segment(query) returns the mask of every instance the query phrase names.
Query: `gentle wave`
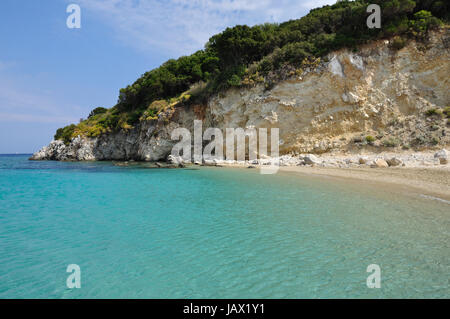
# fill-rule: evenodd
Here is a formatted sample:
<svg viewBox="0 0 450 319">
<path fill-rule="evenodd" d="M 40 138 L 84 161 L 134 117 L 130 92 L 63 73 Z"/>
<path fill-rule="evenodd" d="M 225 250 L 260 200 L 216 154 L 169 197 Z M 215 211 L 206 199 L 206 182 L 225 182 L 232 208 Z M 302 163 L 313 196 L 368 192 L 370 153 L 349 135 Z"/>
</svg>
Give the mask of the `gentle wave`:
<svg viewBox="0 0 450 319">
<path fill-rule="evenodd" d="M 448 204 L 450 204 L 450 201 L 437 197 L 429 195 L 421 194 L 419 194 L 420 197 L 429 199 L 438 201 Z"/>
</svg>

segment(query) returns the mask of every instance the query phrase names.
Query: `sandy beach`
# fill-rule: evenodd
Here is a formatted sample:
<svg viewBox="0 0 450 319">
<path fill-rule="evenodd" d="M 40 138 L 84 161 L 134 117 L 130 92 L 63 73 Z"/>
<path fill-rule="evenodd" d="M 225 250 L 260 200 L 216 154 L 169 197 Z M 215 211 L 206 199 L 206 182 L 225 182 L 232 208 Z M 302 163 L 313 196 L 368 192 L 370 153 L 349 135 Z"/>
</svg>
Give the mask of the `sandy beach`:
<svg viewBox="0 0 450 319">
<path fill-rule="evenodd" d="M 362 154 L 324 154 L 315 156 L 311 154 L 298 156 L 284 155 L 277 160 L 271 158 L 249 161 L 210 160 L 203 163 L 197 162 L 193 165 L 190 161 L 183 164 L 183 159 L 169 156 L 168 164 L 159 162 L 144 164 L 152 168 L 170 168 L 196 166 L 209 166 L 259 169 L 265 165 L 271 164 L 280 165 L 278 172 L 312 176 L 321 176 L 331 178 L 351 180 L 354 185 L 363 184 L 402 192 L 434 197 L 450 203 L 450 165 L 448 161 L 448 151 L 444 150 L 439 151 L 433 150 L 418 152 L 390 152 Z M 114 165 L 123 166 L 129 166 L 130 162 L 118 162 Z"/>
<path fill-rule="evenodd" d="M 357 184 L 362 183 L 366 185 L 371 184 L 376 187 L 382 187 L 405 193 L 412 193 L 434 197 L 450 202 L 450 165 L 448 161 L 448 151 L 444 150 L 439 151 L 433 150 L 418 152 L 389 152 L 361 154 L 324 154 L 320 156 L 308 155 L 293 156 L 285 155 L 279 158 L 280 172 L 297 174 L 350 180 Z M 267 159 L 251 162 L 232 162 L 226 161 L 220 162 L 221 165 L 231 167 L 246 167 L 257 168 L 274 160 Z M 440 157 L 444 157 L 444 162 Z"/>
<path fill-rule="evenodd" d="M 417 167 L 409 168 L 405 167 L 375 168 L 360 167 L 356 168 L 341 168 L 319 167 L 296 166 L 290 167 L 281 167 L 279 171 L 302 174 L 333 177 L 343 179 L 351 179 L 358 182 L 377 184 L 381 187 L 394 187 L 402 191 L 412 191 L 450 201 L 450 168 L 446 166 L 444 167 Z"/>
</svg>

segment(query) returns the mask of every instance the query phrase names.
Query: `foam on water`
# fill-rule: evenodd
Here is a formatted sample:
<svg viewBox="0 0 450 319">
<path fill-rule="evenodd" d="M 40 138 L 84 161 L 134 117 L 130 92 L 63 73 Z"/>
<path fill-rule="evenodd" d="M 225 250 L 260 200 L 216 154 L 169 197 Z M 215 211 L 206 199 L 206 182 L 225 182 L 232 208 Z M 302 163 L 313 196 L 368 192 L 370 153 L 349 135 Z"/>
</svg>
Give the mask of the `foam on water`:
<svg viewBox="0 0 450 319">
<path fill-rule="evenodd" d="M 260 175 L 257 170 L 212 168 L 185 170 L 144 169 L 138 165 L 131 167 L 116 167 L 109 163 L 28 162 L 25 156 L 0 156 L 0 298 L 316 298 L 345 297 L 370 298 L 450 298 L 449 271 L 450 216 L 447 203 L 416 197 L 400 195 L 374 188 L 350 186 L 338 181 L 290 174 Z M 68 264 L 78 264 L 81 268 L 82 289 L 67 289 L 66 283 Z M 381 268 L 381 289 L 368 289 L 366 267 L 377 263 Z"/>
<path fill-rule="evenodd" d="M 437 197 L 423 194 L 420 194 L 421 197 L 434 200 L 440 201 L 447 204 L 450 204 L 450 201 Z"/>
</svg>

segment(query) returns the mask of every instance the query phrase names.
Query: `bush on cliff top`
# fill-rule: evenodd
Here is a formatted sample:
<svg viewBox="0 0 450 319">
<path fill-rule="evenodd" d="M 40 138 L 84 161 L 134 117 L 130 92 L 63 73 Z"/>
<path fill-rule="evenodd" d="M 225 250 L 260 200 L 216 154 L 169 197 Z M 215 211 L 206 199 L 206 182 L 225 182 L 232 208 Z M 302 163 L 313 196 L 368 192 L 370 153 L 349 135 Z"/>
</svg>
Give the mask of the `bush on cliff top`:
<svg viewBox="0 0 450 319">
<path fill-rule="evenodd" d="M 54 137 L 55 140 L 60 140 L 64 141 L 65 144 L 69 144 L 71 140 L 75 129 L 76 129 L 76 125 L 72 124 L 63 128 L 59 128 L 56 132 L 55 136 Z"/>
<path fill-rule="evenodd" d="M 100 134 L 105 131 L 131 127 L 141 120 L 157 118 L 159 110 L 149 107 L 155 101 L 171 101 L 197 83 L 205 83 L 201 90 L 197 90 L 191 100 L 197 101 L 230 87 L 266 82 L 266 88 L 274 84 L 265 77 L 289 65 L 297 69 L 315 62 L 320 57 L 334 50 L 344 47 L 353 48 L 370 40 L 386 37 L 399 36 L 403 39 L 412 38 L 423 38 L 427 31 L 441 24 L 441 20 L 448 21 L 450 4 L 446 1 L 420 0 L 360 0 L 350 1 L 342 0 L 333 5 L 311 10 L 305 17 L 280 24 L 267 24 L 252 26 L 240 25 L 230 28 L 210 38 L 204 49 L 191 55 L 169 60 L 159 67 L 143 74 L 138 80 L 125 88 L 121 89 L 117 105 L 107 112 L 100 108 L 95 109 L 84 123 L 85 129 L 76 130 L 72 127 L 58 130 L 55 138 L 66 139 L 69 132 L 75 133 L 84 132 L 86 127 L 93 126 L 91 134 Z M 365 9 L 372 3 L 381 5 L 382 11 L 382 29 L 368 29 L 366 22 L 368 14 Z M 403 43 L 396 43 L 397 50 Z M 99 115 L 103 115 L 102 119 L 94 119 Z"/>
<path fill-rule="evenodd" d="M 102 107 L 98 107 L 96 108 L 90 112 L 89 116 L 87 117 L 90 118 L 91 118 L 96 115 L 106 113 L 108 110 L 106 108 Z"/>
</svg>

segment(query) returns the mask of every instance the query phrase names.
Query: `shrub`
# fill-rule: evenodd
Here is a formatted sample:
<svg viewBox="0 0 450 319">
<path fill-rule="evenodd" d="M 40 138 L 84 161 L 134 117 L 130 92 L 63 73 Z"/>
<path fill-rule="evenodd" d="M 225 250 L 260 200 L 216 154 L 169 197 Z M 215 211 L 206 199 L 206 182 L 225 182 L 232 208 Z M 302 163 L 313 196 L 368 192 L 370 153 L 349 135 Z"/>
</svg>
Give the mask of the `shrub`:
<svg viewBox="0 0 450 319">
<path fill-rule="evenodd" d="M 84 121 L 86 122 L 84 122 L 79 124 L 76 128 L 73 133 L 73 136 L 79 136 L 77 135 L 92 137 L 96 137 L 106 132 L 106 129 L 103 127 L 97 122 L 93 122 L 93 123 Z"/>
<path fill-rule="evenodd" d="M 110 113 L 112 114 L 107 114 L 104 118 L 98 121 L 99 125 L 103 127 L 103 128 L 116 129 L 118 124 L 119 119 L 119 115 L 114 113 Z"/>
<path fill-rule="evenodd" d="M 376 139 L 372 136 L 369 135 L 368 137 L 367 135 L 365 139 L 368 144 L 372 145 L 375 141 Z"/>
<path fill-rule="evenodd" d="M 98 107 L 96 108 L 90 112 L 89 116 L 87 117 L 90 118 L 91 118 L 99 114 L 103 114 L 107 112 L 108 110 L 106 108 L 102 107 Z"/>
<path fill-rule="evenodd" d="M 148 107 L 142 114 L 140 117 L 140 120 L 153 120 L 158 118 L 158 114 L 166 109 L 169 105 L 167 101 L 163 100 L 159 100 L 151 103 Z"/>
<path fill-rule="evenodd" d="M 388 147 L 395 147 L 399 145 L 400 143 L 397 139 L 393 138 L 388 138 L 390 139 L 384 140 L 382 142 L 383 146 Z"/>
<path fill-rule="evenodd" d="M 440 20 L 433 16 L 431 12 L 424 10 L 420 10 L 414 14 L 414 19 L 410 20 L 410 30 L 412 35 L 416 36 L 423 37 L 428 30 L 434 28 L 438 26 L 442 23 Z"/>
<path fill-rule="evenodd" d="M 421 135 L 419 136 L 418 136 L 413 140 L 411 144 L 414 146 L 422 145 L 426 143 L 426 138 Z"/>
<path fill-rule="evenodd" d="M 436 131 L 439 130 L 440 127 L 436 125 L 432 125 L 431 127 L 430 125 L 430 130 L 432 131 Z"/>
<path fill-rule="evenodd" d="M 446 118 L 450 118 L 450 106 L 448 106 L 444 108 L 443 113 L 444 115 L 445 113 Z"/>
<path fill-rule="evenodd" d="M 432 137 L 430 141 L 430 144 L 435 146 L 436 145 L 440 144 L 439 143 L 439 139 L 436 137 Z"/>
<path fill-rule="evenodd" d="M 395 36 L 397 37 L 394 37 L 391 44 L 390 45 L 391 48 L 395 50 L 399 50 L 406 46 L 406 42 L 407 44 L 407 39 L 403 38 L 399 36 Z"/>
<path fill-rule="evenodd" d="M 429 117 L 438 117 L 442 116 L 443 112 L 442 110 L 434 108 L 427 110 L 425 113 L 426 116 Z"/>
<path fill-rule="evenodd" d="M 230 79 L 229 79 L 227 83 L 229 84 L 227 85 L 234 86 L 240 86 L 241 84 L 241 80 L 239 76 L 235 74 L 233 74 Z"/>
<path fill-rule="evenodd" d="M 77 127 L 76 125 L 72 124 L 67 126 L 66 127 L 57 129 L 56 133 L 54 137 L 55 140 L 62 140 L 66 145 L 70 143 L 72 138 L 74 137 L 74 132 Z"/>
</svg>

